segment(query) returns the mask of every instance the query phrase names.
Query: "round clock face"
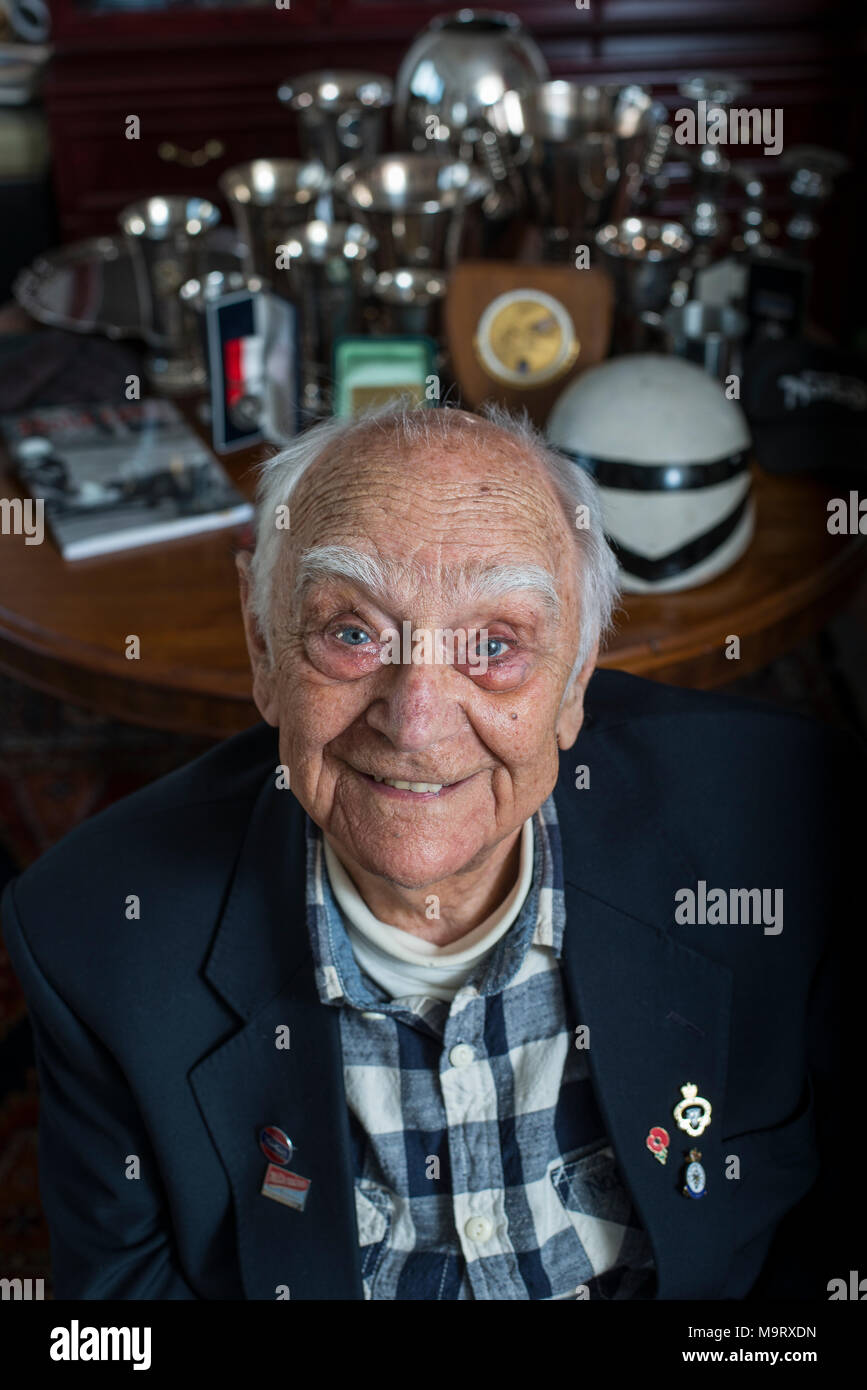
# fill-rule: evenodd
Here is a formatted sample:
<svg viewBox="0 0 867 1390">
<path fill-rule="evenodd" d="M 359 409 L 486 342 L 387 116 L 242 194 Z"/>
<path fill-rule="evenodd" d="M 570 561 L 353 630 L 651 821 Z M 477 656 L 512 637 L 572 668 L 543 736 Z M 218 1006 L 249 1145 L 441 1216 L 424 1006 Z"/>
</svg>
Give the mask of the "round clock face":
<svg viewBox="0 0 867 1390">
<path fill-rule="evenodd" d="M 474 344 L 478 358 L 489 374 L 505 384 L 529 387 L 541 386 L 555 380 L 572 366 L 580 349 L 571 318 L 561 302 L 541 291 L 530 288 L 511 291 L 499 296 L 488 305 L 479 321 Z"/>
</svg>

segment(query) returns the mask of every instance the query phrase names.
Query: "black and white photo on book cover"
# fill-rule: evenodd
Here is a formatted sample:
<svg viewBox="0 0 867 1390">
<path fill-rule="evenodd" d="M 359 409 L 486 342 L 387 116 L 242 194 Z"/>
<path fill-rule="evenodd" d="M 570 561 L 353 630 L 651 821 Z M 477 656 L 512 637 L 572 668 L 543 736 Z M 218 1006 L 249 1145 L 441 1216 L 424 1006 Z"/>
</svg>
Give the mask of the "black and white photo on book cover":
<svg viewBox="0 0 867 1390">
<path fill-rule="evenodd" d="M 123 403 L 52 407 L 9 417 L 2 425 L 19 479 L 33 498 L 44 503 L 45 518 L 65 559 L 79 559 L 243 523 L 252 517 L 252 508 L 238 492 L 220 463 L 185 421 L 175 404 L 161 398 Z"/>
</svg>

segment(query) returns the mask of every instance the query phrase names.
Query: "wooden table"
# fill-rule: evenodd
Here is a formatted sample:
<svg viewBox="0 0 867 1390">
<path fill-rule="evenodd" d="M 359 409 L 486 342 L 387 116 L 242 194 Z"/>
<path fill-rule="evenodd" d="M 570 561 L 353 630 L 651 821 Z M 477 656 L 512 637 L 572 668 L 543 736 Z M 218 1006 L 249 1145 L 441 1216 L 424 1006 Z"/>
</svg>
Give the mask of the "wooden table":
<svg viewBox="0 0 867 1390">
<path fill-rule="evenodd" d="M 249 530 L 219 532 L 85 561 L 65 563 L 50 538 L 40 546 L 25 546 L 24 536 L 0 535 L 0 669 L 30 686 L 112 717 L 167 730 L 223 737 L 250 725 L 258 717 L 252 702 L 233 560 L 234 551 L 249 540 Z M 662 681 L 697 687 L 714 687 L 760 668 L 819 629 L 845 603 L 867 566 L 866 540 L 828 535 L 826 502 L 841 491 L 808 479 L 775 479 L 755 471 L 756 534 L 748 552 L 727 574 L 696 590 L 664 596 L 626 596 L 614 638 L 600 663 Z M 242 491 L 252 496 L 256 463 L 273 449 L 259 448 L 223 460 Z M 0 497 L 22 494 L 4 459 L 0 463 Z M 141 639 L 141 660 L 125 659 L 125 638 L 134 633 Z M 726 638 L 733 633 L 741 639 L 740 660 L 726 659 Z"/>
</svg>

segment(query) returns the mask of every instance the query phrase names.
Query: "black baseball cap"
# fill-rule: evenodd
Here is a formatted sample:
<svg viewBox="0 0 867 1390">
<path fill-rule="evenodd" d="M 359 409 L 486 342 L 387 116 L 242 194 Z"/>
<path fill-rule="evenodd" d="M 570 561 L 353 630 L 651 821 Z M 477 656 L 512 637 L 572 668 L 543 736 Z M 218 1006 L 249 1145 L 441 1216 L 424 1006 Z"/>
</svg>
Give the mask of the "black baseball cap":
<svg viewBox="0 0 867 1390">
<path fill-rule="evenodd" d="M 835 473 L 867 473 L 867 364 L 843 350 L 803 339 L 761 340 L 752 346 L 744 360 L 741 402 L 750 424 L 756 459 L 762 468 L 772 474 Z"/>
</svg>

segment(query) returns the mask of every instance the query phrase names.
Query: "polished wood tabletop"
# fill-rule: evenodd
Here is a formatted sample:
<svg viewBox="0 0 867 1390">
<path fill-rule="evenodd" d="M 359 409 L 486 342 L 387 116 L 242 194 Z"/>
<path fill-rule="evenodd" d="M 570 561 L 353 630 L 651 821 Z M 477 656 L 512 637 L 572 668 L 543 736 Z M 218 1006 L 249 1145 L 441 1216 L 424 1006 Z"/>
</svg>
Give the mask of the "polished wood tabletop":
<svg viewBox="0 0 867 1390">
<path fill-rule="evenodd" d="M 109 716 L 162 729 L 215 736 L 236 732 L 255 721 L 233 559 L 236 549 L 252 544 L 250 527 L 153 545 L 90 560 L 65 562 L 48 534 L 43 544 L 26 546 L 24 536 L 0 534 L 0 669 L 28 685 Z M 600 663 L 670 683 L 709 688 L 755 671 L 818 630 L 847 600 L 867 567 L 867 538 L 829 535 L 826 504 L 840 489 L 811 479 L 770 477 L 755 470 L 756 532 L 747 554 L 722 577 L 682 594 L 625 596 L 615 635 Z M 222 459 L 243 493 L 253 496 L 257 463 L 276 449 L 261 446 Z M 23 496 L 5 455 L 0 461 L 0 497 Z M 126 638 L 135 633 L 140 639 L 140 659 L 126 659 Z M 726 658 L 727 638 L 740 638 L 740 659 Z"/>
</svg>

